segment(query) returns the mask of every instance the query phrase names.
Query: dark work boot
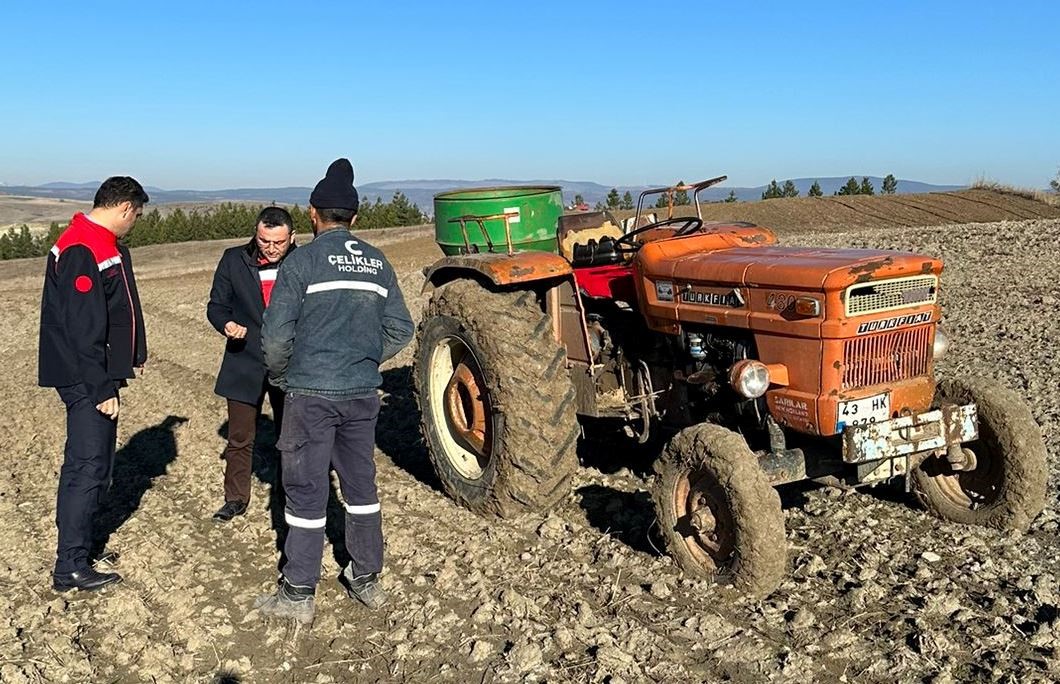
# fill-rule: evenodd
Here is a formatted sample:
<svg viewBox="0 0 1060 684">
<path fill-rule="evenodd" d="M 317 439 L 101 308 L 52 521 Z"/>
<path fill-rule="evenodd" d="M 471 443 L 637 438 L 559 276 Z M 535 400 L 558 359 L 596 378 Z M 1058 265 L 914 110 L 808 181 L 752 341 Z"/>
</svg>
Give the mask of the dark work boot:
<svg viewBox="0 0 1060 684">
<path fill-rule="evenodd" d="M 315 615 L 315 589 L 311 587 L 291 585 L 286 578 L 281 576 L 276 593 L 258 597 L 255 601 L 254 606 L 265 618 L 290 619 L 302 625 L 308 625 L 312 623 Z"/>
<path fill-rule="evenodd" d="M 343 570 L 342 576 L 349 597 L 358 601 L 370 609 L 378 609 L 384 606 L 388 599 L 387 595 L 380 585 L 377 573 L 370 573 L 358 576 L 352 576 L 352 563 Z"/>
<path fill-rule="evenodd" d="M 85 568 L 74 572 L 53 574 L 53 589 L 58 592 L 63 592 L 75 589 L 83 591 L 95 591 L 111 584 L 121 583 L 122 577 L 116 573 L 103 573 L 90 568 Z"/>
<path fill-rule="evenodd" d="M 231 521 L 234 517 L 244 515 L 248 507 L 247 502 L 237 501 L 226 501 L 224 505 L 212 516 L 215 521 L 224 523 Z"/>
</svg>

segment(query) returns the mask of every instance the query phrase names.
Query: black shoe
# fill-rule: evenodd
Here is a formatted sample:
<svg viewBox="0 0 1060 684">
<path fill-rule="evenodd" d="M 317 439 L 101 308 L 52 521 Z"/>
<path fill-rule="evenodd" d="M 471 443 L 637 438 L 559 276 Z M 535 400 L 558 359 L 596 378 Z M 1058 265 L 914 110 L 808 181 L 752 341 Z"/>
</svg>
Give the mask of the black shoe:
<svg viewBox="0 0 1060 684">
<path fill-rule="evenodd" d="M 213 516 L 214 520 L 220 522 L 230 522 L 234 517 L 244 515 L 248 506 L 247 502 L 237 501 L 227 501 Z"/>
<path fill-rule="evenodd" d="M 87 568 L 69 573 L 53 574 L 53 587 L 55 591 L 63 592 L 75 589 L 83 591 L 96 591 L 108 585 L 122 582 L 122 577 L 116 573 L 101 573 L 91 568 Z"/>
</svg>

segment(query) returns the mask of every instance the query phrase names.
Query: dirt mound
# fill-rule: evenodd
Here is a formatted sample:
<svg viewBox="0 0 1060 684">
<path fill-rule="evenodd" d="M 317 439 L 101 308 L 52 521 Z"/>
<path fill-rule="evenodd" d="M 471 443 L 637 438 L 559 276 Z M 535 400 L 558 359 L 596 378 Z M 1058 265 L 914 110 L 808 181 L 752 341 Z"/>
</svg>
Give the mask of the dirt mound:
<svg viewBox="0 0 1060 684">
<path fill-rule="evenodd" d="M 707 220 L 728 221 L 747 221 L 785 233 L 812 231 L 838 231 L 852 229 L 896 228 L 950 224 L 1060 218 L 1060 206 L 1054 206 L 1028 196 L 982 188 L 955 192 L 866 196 L 834 196 L 815 198 L 785 198 L 754 202 L 703 204 L 703 218 Z M 680 207 L 675 210 L 676 215 L 687 215 L 693 212 L 692 207 Z M 633 212 L 620 212 L 624 218 Z"/>
<path fill-rule="evenodd" d="M 263 419 L 251 510 L 232 525 L 218 526 L 208 519 L 221 500 L 224 403 L 211 392 L 223 342 L 204 320 L 211 275 L 223 244 L 159 245 L 134 251 L 153 354 L 145 376 L 125 393 L 114 488 L 98 529 L 119 552 L 126 582 L 103 596 L 56 596 L 48 583 L 55 545 L 54 498 L 64 434 L 62 407 L 54 392 L 34 387 L 41 261 L 0 264 L 0 307 L 6 314 L 0 341 L 6 371 L 0 381 L 9 409 L 0 426 L 0 680 L 7 682 L 116 682 L 585 681 L 1054 681 L 1060 676 L 1060 567 L 1056 489 L 1050 486 L 1047 507 L 1025 537 L 943 523 L 914 508 L 901 488 L 882 487 L 850 495 L 806 487 L 782 489 L 791 569 L 777 593 L 761 603 L 737 598 L 708 582 L 683 577 L 655 547 L 649 475 L 613 452 L 592 455 L 598 466 L 578 469 L 571 495 L 553 513 L 508 521 L 482 520 L 441 494 L 420 440 L 407 350 L 387 365 L 377 455 L 387 548 L 385 584 L 393 599 L 390 609 L 370 614 L 348 600 L 336 580 L 339 566 L 328 550 L 314 628 L 292 635 L 249 613 L 254 596 L 273 587 L 283 525 L 270 420 Z M 1041 247 L 1060 243 L 1060 219 L 924 227 L 899 225 L 785 235 L 783 242 L 918 250 L 944 259 L 943 322 L 955 343 L 941 372 L 994 377 L 1026 398 L 1045 433 L 1053 483 L 1060 467 L 1060 394 L 1054 372 L 1060 356 L 1060 288 L 1055 277 L 1057 251 Z M 415 317 L 422 312 L 421 269 L 436 256 L 427 229 L 386 243 Z M 931 211 L 999 200 L 973 192 L 944 197 Z M 900 198 L 843 198 L 855 206 L 877 207 L 929 200 Z M 341 545 L 342 508 L 333 500 L 327 536 Z M 835 200 L 767 201 L 754 206 L 830 206 Z"/>
</svg>

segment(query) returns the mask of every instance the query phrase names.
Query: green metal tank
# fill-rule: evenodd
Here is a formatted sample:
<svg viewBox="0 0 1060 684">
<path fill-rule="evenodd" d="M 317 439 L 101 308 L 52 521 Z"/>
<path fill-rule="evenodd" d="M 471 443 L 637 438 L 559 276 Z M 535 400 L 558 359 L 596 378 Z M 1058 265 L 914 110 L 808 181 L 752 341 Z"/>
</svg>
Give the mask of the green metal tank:
<svg viewBox="0 0 1060 684">
<path fill-rule="evenodd" d="M 558 220 L 563 211 L 561 188 L 557 186 L 506 186 L 508 187 L 475 188 L 439 193 L 434 198 L 436 241 L 445 255 L 450 256 L 469 252 L 484 252 L 491 251 L 505 253 L 509 250 L 505 226 L 507 218 L 512 250 L 557 252 L 556 234 Z"/>
</svg>

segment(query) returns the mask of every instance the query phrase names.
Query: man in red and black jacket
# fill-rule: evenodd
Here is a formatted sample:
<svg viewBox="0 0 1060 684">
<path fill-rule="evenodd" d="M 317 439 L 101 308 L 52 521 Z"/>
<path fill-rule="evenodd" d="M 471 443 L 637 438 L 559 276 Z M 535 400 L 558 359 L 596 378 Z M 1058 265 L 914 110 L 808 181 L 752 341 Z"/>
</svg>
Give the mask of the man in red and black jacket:
<svg viewBox="0 0 1060 684">
<path fill-rule="evenodd" d="M 256 423 L 261 411 L 265 394 L 269 396 L 277 436 L 282 424 L 284 392 L 268 383 L 261 345 L 261 329 L 264 311 L 269 302 L 280 265 L 293 247 L 293 221 L 288 211 L 280 207 L 265 207 L 258 216 L 254 236 L 246 245 L 229 248 L 223 254 L 216 269 L 207 309 L 207 317 L 213 327 L 228 339 L 214 392 L 228 400 L 228 442 L 225 449 L 224 504 L 212 515 L 215 521 L 225 523 L 246 512 L 251 493 L 252 457 L 256 433 Z"/>
<path fill-rule="evenodd" d="M 120 407 L 119 390 L 145 362 L 147 353 L 143 319 L 128 249 L 117 241 L 131 231 L 149 198 L 141 185 L 131 177 L 111 177 L 97 191 L 91 212 L 76 214 L 49 253 L 43 289 L 39 346 L 39 386 L 56 388 L 67 410 L 67 438 L 58 488 L 56 522 L 58 530 L 57 558 L 52 583 L 55 591 L 99 589 L 122 579 L 117 573 L 96 571 L 91 565 L 92 519 L 110 483 L 116 444 L 117 419 Z"/>
</svg>

